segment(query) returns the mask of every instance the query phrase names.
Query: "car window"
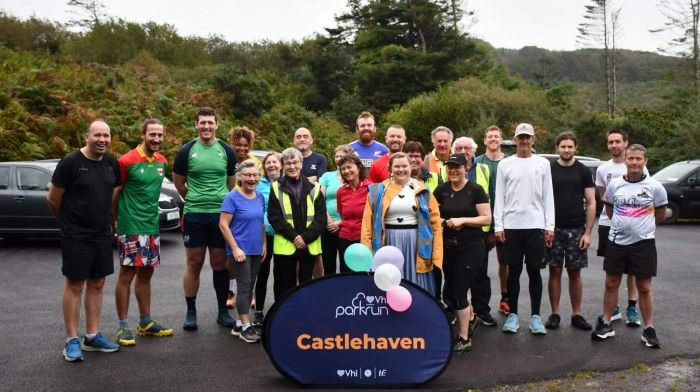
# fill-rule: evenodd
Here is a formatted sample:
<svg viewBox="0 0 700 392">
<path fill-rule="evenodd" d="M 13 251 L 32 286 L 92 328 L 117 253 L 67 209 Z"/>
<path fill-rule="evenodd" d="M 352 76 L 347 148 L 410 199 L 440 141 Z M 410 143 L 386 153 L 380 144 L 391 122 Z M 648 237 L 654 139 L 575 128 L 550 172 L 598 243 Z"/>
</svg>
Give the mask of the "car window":
<svg viewBox="0 0 700 392">
<path fill-rule="evenodd" d="M 686 178 L 680 186 L 689 186 L 691 183 L 696 186 L 699 185 L 698 182 L 700 179 L 700 171 L 695 171 L 695 172 Z"/>
<path fill-rule="evenodd" d="M 658 172 L 651 177 L 655 178 L 658 182 L 674 182 L 678 180 L 686 175 L 698 166 L 687 162 L 679 162 L 666 167 Z"/>
<path fill-rule="evenodd" d="M 47 184 L 52 180 L 50 176 L 47 172 L 35 168 L 23 167 L 18 167 L 16 172 L 17 178 L 17 187 L 21 190 L 48 190 Z"/>
<path fill-rule="evenodd" d="M 4 166 L 0 167 L 0 189 L 8 189 L 9 187 L 9 177 L 10 167 L 8 166 Z"/>
</svg>

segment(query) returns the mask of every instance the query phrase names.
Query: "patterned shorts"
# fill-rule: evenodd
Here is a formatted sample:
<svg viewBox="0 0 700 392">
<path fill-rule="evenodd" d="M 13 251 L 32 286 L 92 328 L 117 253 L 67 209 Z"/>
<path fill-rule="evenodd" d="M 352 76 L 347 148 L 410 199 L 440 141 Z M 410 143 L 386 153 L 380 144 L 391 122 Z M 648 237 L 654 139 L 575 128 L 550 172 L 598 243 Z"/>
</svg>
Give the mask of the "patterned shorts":
<svg viewBox="0 0 700 392">
<path fill-rule="evenodd" d="M 588 266 L 587 251 L 579 248 L 579 241 L 586 228 L 582 226 L 578 228 L 562 229 L 556 227 L 552 247 L 546 249 L 545 260 L 550 267 L 559 268 L 564 266 L 568 269 L 574 270 L 584 268 Z"/>
<path fill-rule="evenodd" d="M 160 235 L 120 235 L 118 238 L 119 242 L 118 251 L 121 264 L 125 266 L 154 268 L 158 266 L 160 261 Z"/>
</svg>

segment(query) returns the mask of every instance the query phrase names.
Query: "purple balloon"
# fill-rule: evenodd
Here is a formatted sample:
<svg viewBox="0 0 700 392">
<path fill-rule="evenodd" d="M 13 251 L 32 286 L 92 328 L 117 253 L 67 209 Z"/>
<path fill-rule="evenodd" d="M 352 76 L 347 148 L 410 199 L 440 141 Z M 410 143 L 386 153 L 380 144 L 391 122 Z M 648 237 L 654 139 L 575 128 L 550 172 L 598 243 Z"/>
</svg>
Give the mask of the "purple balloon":
<svg viewBox="0 0 700 392">
<path fill-rule="evenodd" d="M 412 295 L 405 287 L 399 286 L 386 292 L 386 297 L 389 307 L 395 311 L 399 312 L 403 312 L 411 306 L 412 302 Z"/>
<path fill-rule="evenodd" d="M 389 263 L 395 265 L 401 272 L 404 264 L 404 256 L 399 248 L 392 246 L 387 245 L 380 248 L 375 253 L 372 259 L 372 270 L 375 272 L 380 265 Z"/>
</svg>

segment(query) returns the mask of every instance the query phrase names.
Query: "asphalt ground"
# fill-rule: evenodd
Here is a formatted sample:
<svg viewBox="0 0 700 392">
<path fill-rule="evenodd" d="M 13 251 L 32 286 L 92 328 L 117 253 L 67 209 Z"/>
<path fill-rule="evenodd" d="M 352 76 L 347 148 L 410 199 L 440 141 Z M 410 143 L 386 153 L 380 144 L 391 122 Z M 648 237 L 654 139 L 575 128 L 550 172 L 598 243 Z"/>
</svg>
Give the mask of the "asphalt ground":
<svg viewBox="0 0 700 392">
<path fill-rule="evenodd" d="M 86 352 L 84 362 L 66 363 L 61 354 L 65 337 L 61 303 L 64 280 L 61 274 L 60 248 L 57 240 L 46 239 L 17 241 L 0 240 L 0 323 L 3 335 L 0 357 L 0 390 L 14 391 L 149 390 L 185 391 L 290 390 L 299 389 L 298 385 L 282 377 L 272 365 L 260 344 L 247 344 L 229 335 L 230 330 L 215 324 L 216 310 L 210 267 L 203 269 L 198 301 L 199 331 L 187 333 L 181 329 L 185 311 L 181 280 L 184 263 L 184 249 L 178 233 L 164 233 L 162 237 L 162 263 L 154 275 L 152 313 L 162 324 L 175 327 L 175 336 L 158 338 L 137 338 L 137 345 L 112 354 Z M 474 351 L 453 357 L 446 371 L 437 379 L 420 388 L 430 390 L 465 390 L 471 388 L 488 389 L 496 385 L 517 384 L 565 376 L 572 372 L 592 370 L 603 372 L 629 368 L 641 363 L 651 364 L 675 357 L 699 358 L 700 354 L 700 329 L 697 318 L 699 307 L 697 281 L 700 276 L 700 223 L 688 223 L 661 227 L 657 231 L 657 246 L 659 258 L 658 277 L 653 280 L 656 308 L 655 325 L 663 347 L 658 350 L 648 349 L 640 342 L 641 328 L 628 328 L 621 322 L 615 322 L 617 336 L 604 342 L 591 341 L 590 333 L 572 328 L 569 323 L 570 309 L 565 274 L 562 284 L 562 326 L 543 337 L 529 334 L 529 304 L 526 273 L 521 278 L 520 331 L 512 336 L 499 331 L 505 318 L 492 311 L 499 323 L 497 328 L 479 326 L 474 337 Z M 602 258 L 595 256 L 597 237 L 589 253 L 589 267 L 583 270 L 584 288 L 583 314 L 592 323 L 602 307 L 603 283 Z M 103 332 L 113 338 L 118 323 L 113 297 L 116 275 L 107 278 L 101 323 Z M 489 267 L 493 291 L 491 306 L 496 308 L 499 295 L 495 256 L 492 251 Z M 546 288 L 547 271 L 543 270 L 544 291 L 542 305 L 543 320 L 550 314 Z M 130 320 L 133 328 L 138 318 L 137 306 L 132 294 Z M 627 304 L 624 288 L 620 292 L 622 305 Z M 79 330 L 84 333 L 84 319 Z"/>
</svg>

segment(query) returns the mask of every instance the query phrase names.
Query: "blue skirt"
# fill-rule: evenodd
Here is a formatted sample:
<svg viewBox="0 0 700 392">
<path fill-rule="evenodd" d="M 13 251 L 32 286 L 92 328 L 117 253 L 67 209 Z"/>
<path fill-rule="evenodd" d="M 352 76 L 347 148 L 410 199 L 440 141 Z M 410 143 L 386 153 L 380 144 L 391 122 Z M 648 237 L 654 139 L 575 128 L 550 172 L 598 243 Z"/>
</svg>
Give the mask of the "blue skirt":
<svg viewBox="0 0 700 392">
<path fill-rule="evenodd" d="M 386 229 L 386 245 L 394 246 L 401 250 L 404 256 L 404 263 L 402 273 L 402 277 L 418 285 L 435 297 L 435 283 L 432 271 L 425 273 L 416 273 L 416 266 L 417 242 L 417 229 L 413 228 L 401 229 L 393 228 L 391 229 Z"/>
</svg>

